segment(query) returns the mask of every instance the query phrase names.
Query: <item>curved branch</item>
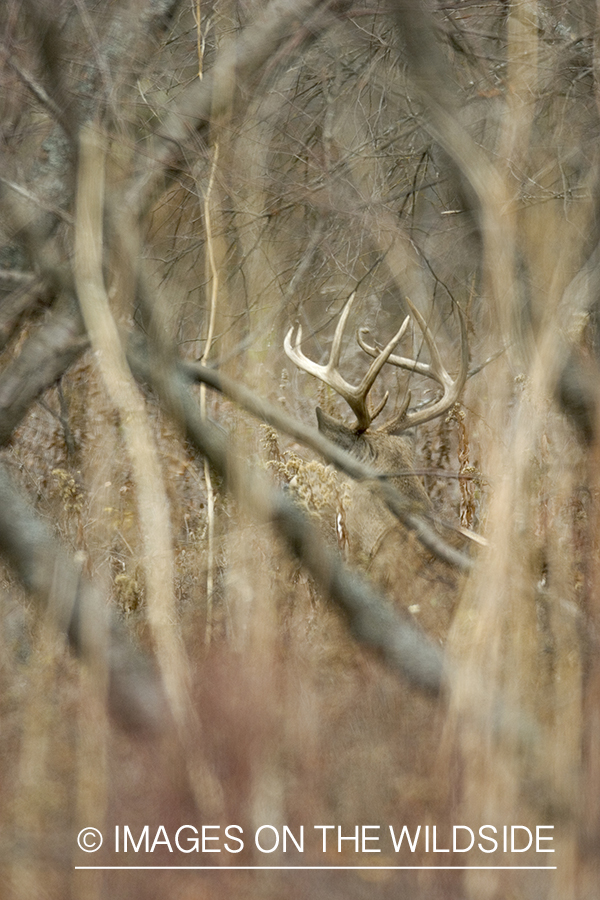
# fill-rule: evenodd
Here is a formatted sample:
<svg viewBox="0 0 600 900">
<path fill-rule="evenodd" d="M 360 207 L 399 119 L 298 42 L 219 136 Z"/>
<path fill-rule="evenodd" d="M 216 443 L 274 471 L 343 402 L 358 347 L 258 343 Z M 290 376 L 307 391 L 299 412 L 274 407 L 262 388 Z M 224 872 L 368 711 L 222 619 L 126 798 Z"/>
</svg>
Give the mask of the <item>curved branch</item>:
<svg viewBox="0 0 600 900">
<path fill-rule="evenodd" d="M 430 694 L 439 695 L 444 691 L 448 675 L 446 659 L 441 650 L 414 624 L 400 615 L 366 578 L 344 565 L 339 556 L 328 549 L 308 518 L 284 493 L 273 488 L 264 475 L 232 454 L 226 433 L 208 418 L 203 418 L 190 390 L 193 382 L 183 367 L 172 361 L 170 365 L 160 365 L 132 351 L 129 357 L 137 377 L 149 384 L 156 391 L 165 410 L 180 424 L 188 440 L 209 462 L 238 500 L 246 505 L 260 520 L 271 523 L 284 538 L 291 552 L 296 555 L 329 598 L 346 618 L 353 636 L 378 654 L 387 665 L 398 672 L 414 686 Z"/>
<path fill-rule="evenodd" d="M 462 571 L 467 571 L 474 565 L 468 556 L 449 545 L 427 522 L 423 510 L 417 507 L 415 502 L 403 496 L 384 478 L 367 465 L 332 442 L 317 430 L 304 425 L 273 404 L 263 400 L 246 387 L 220 373 L 196 363 L 180 362 L 181 369 L 187 378 L 204 383 L 235 401 L 248 412 L 319 453 L 327 462 L 332 464 L 349 476 L 358 480 L 376 483 L 379 494 L 390 510 L 406 528 L 414 532 L 421 543 L 437 557 Z M 141 363 L 140 356 L 131 349 L 130 362 L 139 372 Z"/>
<path fill-rule="evenodd" d="M 183 149 L 193 134 L 207 126 L 211 118 L 215 118 L 231 107 L 237 86 L 242 85 L 246 88 L 263 73 L 266 65 L 278 55 L 287 41 L 291 40 L 295 54 L 308 42 L 315 40 L 330 22 L 330 18 L 318 15 L 332 7 L 332 0 L 272 0 L 257 21 L 248 26 L 233 45 L 219 55 L 212 69 L 200 80 L 196 80 L 186 89 L 173 109 L 168 110 L 160 131 L 156 133 L 147 151 L 148 164 L 129 190 L 124 205 L 126 209 L 134 210 L 140 221 L 149 210 L 163 184 L 164 173 L 177 167 L 183 158 Z M 302 40 L 298 40 L 300 23 L 306 24 Z"/>
<path fill-rule="evenodd" d="M 0 374 L 0 447 L 7 443 L 33 403 L 65 373 L 89 344 L 84 334 L 81 319 L 71 305 L 67 301 L 63 306 L 52 311 L 44 322 L 24 343 L 20 353 Z"/>
<path fill-rule="evenodd" d="M 4 465 L 0 464 L 0 551 L 22 583 L 49 612 L 56 628 L 67 637 L 72 650 L 96 672 L 106 672 L 108 683 L 108 704 L 112 715 L 126 728 L 156 731 L 165 725 L 166 703 L 160 681 L 148 660 L 133 647 L 119 623 L 111 614 L 101 595 L 81 573 L 81 566 L 76 563 L 53 536 L 50 530 L 16 488 Z"/>
</svg>

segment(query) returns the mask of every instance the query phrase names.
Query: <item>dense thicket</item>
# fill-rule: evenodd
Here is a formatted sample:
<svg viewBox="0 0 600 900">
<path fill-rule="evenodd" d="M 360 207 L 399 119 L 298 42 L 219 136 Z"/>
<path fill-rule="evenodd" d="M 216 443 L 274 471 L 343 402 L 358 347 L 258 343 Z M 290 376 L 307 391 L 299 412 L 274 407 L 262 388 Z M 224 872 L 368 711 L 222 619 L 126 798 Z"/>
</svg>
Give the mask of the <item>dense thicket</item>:
<svg viewBox="0 0 600 900">
<path fill-rule="evenodd" d="M 0 860 L 7 897 L 303 896 L 470 898 L 597 897 L 600 880 L 600 617 L 597 522 L 599 305 L 597 11 L 590 2 L 366 3 L 347 0 L 112 0 L 5 0 L 0 11 L 0 550 L 4 560 L 0 670 Z M 388 393 L 385 417 L 423 409 L 439 391 L 423 373 L 438 353 L 452 377 L 459 371 L 463 322 L 469 347 L 468 378 L 460 402 L 409 435 L 405 472 L 384 472 L 367 450 L 358 459 L 315 429 L 315 408 L 351 422 L 341 398 L 294 367 L 282 348 L 289 329 L 301 325 L 305 356 L 326 364 L 341 311 L 355 291 L 339 369 L 357 385 L 371 361 L 356 339 L 383 348 L 414 305 L 427 323 L 426 337 L 414 314 L 396 352 L 417 361 L 413 371 L 386 365 L 373 388 L 373 405 Z M 112 850 L 115 825 L 156 829 L 234 823 L 248 835 L 264 824 L 314 834 L 304 854 L 261 854 L 252 841 L 218 865 L 304 865 L 304 872 L 91 872 L 73 866 L 125 864 Z M 553 858 L 531 852 L 527 864 L 558 866 L 553 871 L 459 870 L 457 865 L 524 865 L 525 854 L 450 853 L 441 860 L 455 871 L 314 872 L 314 865 L 440 865 L 421 841 L 414 853 L 395 853 L 389 839 L 378 858 L 347 843 L 324 856 L 313 826 L 423 828 L 553 825 Z M 210 853 L 171 855 L 166 847 L 126 859 L 130 865 L 217 865 Z M 77 849 L 77 834 L 87 825 L 104 831 L 105 847 L 92 857 Z"/>
</svg>

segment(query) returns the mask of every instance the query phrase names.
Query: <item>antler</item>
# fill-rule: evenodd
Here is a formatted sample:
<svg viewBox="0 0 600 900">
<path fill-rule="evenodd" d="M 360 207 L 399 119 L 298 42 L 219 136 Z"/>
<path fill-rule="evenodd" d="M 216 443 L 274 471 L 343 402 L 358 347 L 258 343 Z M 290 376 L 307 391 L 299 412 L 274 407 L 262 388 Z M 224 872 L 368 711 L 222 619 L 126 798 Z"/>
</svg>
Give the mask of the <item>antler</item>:
<svg viewBox="0 0 600 900">
<path fill-rule="evenodd" d="M 347 402 L 356 416 L 357 420 L 356 431 L 361 432 L 366 431 L 374 419 L 379 415 L 388 399 L 388 392 L 372 412 L 368 410 L 367 397 L 380 371 L 406 330 L 410 319 L 408 315 L 398 331 L 382 351 L 376 351 L 372 354 L 375 358 L 359 385 L 355 387 L 348 383 L 339 372 L 342 336 L 356 293 L 353 292 L 343 310 L 336 328 L 327 365 L 320 365 L 306 357 L 300 347 L 302 339 L 302 329 L 299 324 L 295 340 L 292 344 L 293 326 L 284 339 L 284 348 L 287 355 L 299 368 L 316 377 L 329 386 Z"/>
<path fill-rule="evenodd" d="M 399 416 L 386 425 L 386 430 L 406 430 L 436 418 L 451 408 L 457 402 L 466 381 L 468 369 L 468 346 L 466 325 L 462 311 L 458 305 L 461 345 L 461 360 L 459 372 L 454 380 L 449 374 L 444 366 L 429 327 L 421 314 L 408 298 L 405 298 L 413 316 L 417 322 L 429 351 L 431 362 L 427 363 L 393 355 L 390 351 L 385 357 L 385 362 L 430 378 L 437 382 L 442 388 L 443 394 L 435 401 L 411 413 L 406 411 L 406 406 Z M 368 329 L 360 328 L 357 337 L 358 343 L 364 351 L 378 361 L 388 350 L 387 346 L 382 352 L 365 343 L 363 336 L 368 333 Z"/>
</svg>

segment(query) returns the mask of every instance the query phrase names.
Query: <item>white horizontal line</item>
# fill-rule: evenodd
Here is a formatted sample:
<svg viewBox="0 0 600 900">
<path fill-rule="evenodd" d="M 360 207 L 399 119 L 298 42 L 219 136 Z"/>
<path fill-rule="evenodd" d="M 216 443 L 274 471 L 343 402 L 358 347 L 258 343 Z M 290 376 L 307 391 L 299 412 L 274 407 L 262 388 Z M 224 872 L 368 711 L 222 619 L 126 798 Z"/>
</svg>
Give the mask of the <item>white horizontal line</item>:
<svg viewBox="0 0 600 900">
<path fill-rule="evenodd" d="M 342 870 L 346 871 L 361 870 L 379 871 L 392 870 L 492 870 L 556 870 L 557 866 L 424 866 L 328 866 L 324 865 L 310 866 L 188 866 L 181 865 L 171 866 L 141 866 L 125 865 L 123 866 L 75 866 L 75 870 L 212 870 L 322 870 Z"/>
</svg>

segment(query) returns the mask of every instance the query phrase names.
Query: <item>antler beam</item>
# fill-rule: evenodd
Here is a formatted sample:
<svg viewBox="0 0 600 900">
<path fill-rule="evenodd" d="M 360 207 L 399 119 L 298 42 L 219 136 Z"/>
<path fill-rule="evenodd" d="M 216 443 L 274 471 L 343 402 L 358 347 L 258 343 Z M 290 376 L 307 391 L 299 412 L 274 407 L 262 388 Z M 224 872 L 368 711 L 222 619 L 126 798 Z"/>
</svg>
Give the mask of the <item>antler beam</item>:
<svg viewBox="0 0 600 900">
<path fill-rule="evenodd" d="M 382 351 L 374 351 L 374 360 L 358 386 L 353 386 L 342 377 L 339 371 L 342 338 L 347 320 L 357 292 L 353 292 L 345 306 L 336 328 L 327 365 L 321 365 L 308 358 L 301 349 L 302 335 L 302 327 L 298 325 L 296 336 L 293 342 L 294 326 L 289 330 L 284 341 L 284 348 L 287 355 L 299 368 L 316 377 L 330 387 L 346 401 L 356 416 L 357 420 L 356 432 L 365 432 L 382 410 L 388 398 L 388 392 L 374 410 L 370 411 L 367 404 L 367 397 L 379 373 L 407 329 L 411 316 L 406 317 L 398 331 Z"/>
<path fill-rule="evenodd" d="M 469 356 L 466 324 L 462 310 L 456 305 L 459 314 L 461 349 L 460 369 L 456 377 L 452 378 L 444 366 L 430 329 L 419 310 L 406 298 L 408 306 L 422 333 L 430 355 L 430 363 L 398 356 L 387 352 L 389 346 L 380 351 L 365 342 L 364 335 L 368 333 L 368 329 L 364 328 L 359 329 L 357 339 L 361 348 L 377 361 L 385 355 L 384 361 L 403 369 L 431 378 L 442 388 L 442 396 L 432 403 L 412 412 L 406 410 L 398 417 L 386 425 L 386 430 L 403 431 L 429 421 L 441 415 L 451 408 L 458 401 L 467 377 Z"/>
</svg>

